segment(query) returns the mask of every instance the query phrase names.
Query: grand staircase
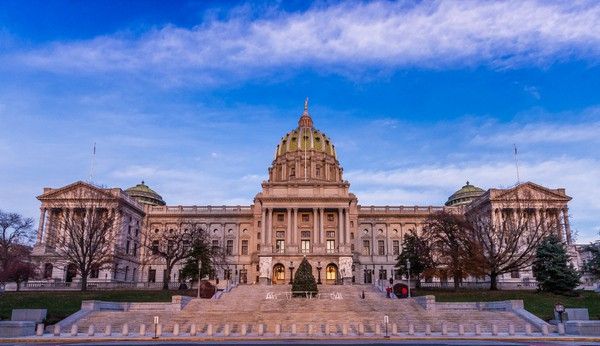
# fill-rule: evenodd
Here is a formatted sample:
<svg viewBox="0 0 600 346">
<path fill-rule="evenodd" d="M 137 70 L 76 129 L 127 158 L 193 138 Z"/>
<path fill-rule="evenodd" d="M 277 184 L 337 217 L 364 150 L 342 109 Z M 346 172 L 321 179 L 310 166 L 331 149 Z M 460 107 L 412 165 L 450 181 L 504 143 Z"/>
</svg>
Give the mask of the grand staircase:
<svg viewBox="0 0 600 346">
<path fill-rule="evenodd" d="M 195 324 L 200 333 L 206 332 L 208 324 L 212 324 L 215 333 L 222 333 L 225 324 L 230 324 L 230 333 L 239 333 L 242 324 L 247 324 L 248 333 L 255 333 L 259 323 L 266 324 L 266 333 L 274 333 L 276 324 L 282 324 L 282 333 L 291 333 L 292 324 L 295 324 L 297 333 L 307 333 L 308 324 L 312 324 L 314 333 L 324 333 L 327 324 L 330 332 L 341 332 L 345 323 L 350 334 L 358 334 L 358 323 L 364 323 L 364 333 L 374 333 L 376 324 L 383 324 L 384 315 L 389 316 L 389 323 L 396 323 L 399 331 L 407 331 L 411 322 L 416 333 L 423 333 L 429 324 L 432 331 L 441 331 L 444 323 L 450 332 L 457 332 L 459 323 L 463 325 L 466 333 L 475 332 L 475 324 L 479 325 L 482 332 L 491 332 L 494 323 L 500 332 L 507 332 L 510 324 L 514 326 L 516 332 L 524 332 L 526 321 L 510 311 L 470 310 L 426 310 L 413 299 L 390 299 L 369 285 L 337 286 L 319 285 L 320 297 L 311 299 L 303 298 L 286 299 L 286 293 L 290 291 L 290 285 L 263 286 L 241 285 L 222 295 L 220 299 L 193 299 L 181 311 L 175 312 L 160 310 L 112 311 L 95 311 L 75 323 L 83 333 L 91 323 L 100 331 L 110 322 L 114 330 L 120 330 L 123 323 L 128 323 L 131 331 L 137 331 L 142 323 L 148 327 L 152 324 L 154 316 L 158 316 L 163 327 L 163 332 L 172 332 L 174 323 L 178 323 L 182 332 L 189 332 L 190 324 Z M 273 296 L 278 299 L 267 299 L 268 292 Z M 363 290 L 365 297 L 361 298 Z"/>
</svg>

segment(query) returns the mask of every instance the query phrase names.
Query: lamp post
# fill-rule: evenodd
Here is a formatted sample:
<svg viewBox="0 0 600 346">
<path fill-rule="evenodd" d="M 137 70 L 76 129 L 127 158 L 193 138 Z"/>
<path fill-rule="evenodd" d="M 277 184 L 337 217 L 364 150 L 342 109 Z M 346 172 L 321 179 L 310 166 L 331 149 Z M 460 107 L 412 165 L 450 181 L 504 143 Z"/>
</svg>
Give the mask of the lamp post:
<svg viewBox="0 0 600 346">
<path fill-rule="evenodd" d="M 321 279 L 321 269 L 322 269 L 320 261 L 318 261 L 317 266 L 318 275 L 318 279 L 317 284 L 322 284 Z"/>
<path fill-rule="evenodd" d="M 200 298 L 200 291 L 201 273 L 201 260 L 198 260 L 198 285 L 197 294 L 197 298 Z"/>
<path fill-rule="evenodd" d="M 293 265 L 293 261 L 290 261 L 290 268 L 289 266 L 290 274 L 290 279 L 289 284 L 292 285 L 293 283 L 293 271 L 294 267 Z"/>
<path fill-rule="evenodd" d="M 410 276 L 410 261 L 408 258 L 406 261 L 407 272 L 408 284 L 408 298 L 412 297 L 411 296 Z"/>
</svg>

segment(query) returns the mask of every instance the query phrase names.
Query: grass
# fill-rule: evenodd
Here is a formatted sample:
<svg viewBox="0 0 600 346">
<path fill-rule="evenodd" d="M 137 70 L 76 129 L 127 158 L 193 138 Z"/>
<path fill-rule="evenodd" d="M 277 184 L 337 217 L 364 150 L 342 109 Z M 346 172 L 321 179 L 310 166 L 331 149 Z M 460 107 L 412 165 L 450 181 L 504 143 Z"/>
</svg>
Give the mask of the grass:
<svg viewBox="0 0 600 346">
<path fill-rule="evenodd" d="M 85 292 L 75 291 L 57 291 L 35 292 L 7 292 L 0 294 L 0 319 L 10 319 L 12 309 L 21 308 L 44 308 L 48 310 L 47 323 L 52 324 L 61 320 L 80 309 L 82 300 L 126 301 L 127 302 L 170 302 L 173 295 L 191 295 L 195 296 L 195 291 L 168 291 L 158 290 L 154 291 L 128 290 L 120 291 L 89 291 Z"/>
<path fill-rule="evenodd" d="M 126 301 L 131 302 L 170 302 L 173 295 L 188 295 L 195 296 L 195 291 L 164 291 L 160 290 L 154 291 L 127 290 L 123 291 L 93 291 L 81 292 L 77 291 L 41 292 L 7 292 L 0 295 L 0 319 L 9 319 L 13 308 L 48 308 L 47 322 L 51 324 L 59 321 L 79 310 L 82 300 Z M 600 319 L 600 294 L 593 292 L 580 292 L 579 297 L 569 297 L 545 293 L 538 293 L 534 291 L 459 291 L 455 292 L 451 291 L 418 290 L 415 295 L 426 295 L 431 294 L 436 296 L 436 301 L 443 302 L 459 302 L 492 301 L 519 299 L 523 300 L 526 309 L 544 320 L 553 319 L 553 307 L 558 301 L 567 307 L 580 307 L 589 308 L 590 319 Z"/>
<path fill-rule="evenodd" d="M 467 291 L 463 290 L 454 292 L 450 291 L 418 290 L 415 295 L 436 295 L 436 301 L 443 302 L 465 302 L 488 301 L 514 300 L 516 299 L 523 300 L 525 309 L 546 321 L 554 318 L 553 312 L 555 304 L 559 302 L 568 308 L 588 308 L 590 319 L 600 319 L 600 296 L 597 292 L 581 291 L 578 297 L 572 297 L 532 291 Z"/>
</svg>

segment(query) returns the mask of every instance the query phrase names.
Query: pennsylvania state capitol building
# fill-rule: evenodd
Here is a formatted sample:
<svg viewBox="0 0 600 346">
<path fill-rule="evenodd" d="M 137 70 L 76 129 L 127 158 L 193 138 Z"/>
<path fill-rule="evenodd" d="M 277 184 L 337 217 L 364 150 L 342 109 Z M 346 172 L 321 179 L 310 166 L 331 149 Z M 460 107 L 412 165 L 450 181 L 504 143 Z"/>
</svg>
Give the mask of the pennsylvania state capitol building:
<svg viewBox="0 0 600 346">
<path fill-rule="evenodd" d="M 296 128 L 284 135 L 276 146 L 274 159 L 268 170 L 268 180 L 261 184 L 261 191 L 255 196 L 252 206 L 192 206 L 166 205 L 161 196 L 143 182 L 129 189 L 103 188 L 81 181 L 59 188 L 45 188 L 38 199 L 41 203 L 37 241 L 32 254 L 45 280 L 63 282 L 78 281 L 79 277 L 73 265 L 56 255 L 52 238 L 61 232 L 60 220 L 70 215 L 78 203 L 73 196 L 90 189 L 103 194 L 111 200 L 111 211 L 117 216 L 113 266 L 92 272 L 89 282 L 162 282 L 165 271 L 160 259 L 154 259 L 139 245 L 150 231 L 157 233 L 190 227 L 201 228 L 209 232 L 213 244 L 224 248 L 227 255 L 226 265 L 219 266 L 215 276 L 221 279 L 234 279 L 243 284 L 284 284 L 290 281 L 290 267 L 297 267 L 304 256 L 310 261 L 315 276 L 320 275 L 325 284 L 371 283 L 378 279 L 398 278 L 394 266 L 401 249 L 404 235 L 411 230 L 419 231 L 428 215 L 443 210 L 459 213 L 486 213 L 497 223 L 515 211 L 509 206 L 512 197 L 526 193 L 534 209 L 535 216 L 557 226 L 559 235 L 567 244 L 571 244 L 568 203 L 571 199 L 562 188 L 550 189 L 530 182 L 519 184 L 512 188 L 483 190 L 468 183 L 449 197 L 444 206 L 361 206 L 346 181 L 333 142 L 315 127 L 306 103 Z M 534 281 L 530 270 L 503 275 L 499 282 L 523 282 Z M 173 270 L 170 281 L 178 283 L 181 264 Z M 442 282 L 452 280 L 442 276 L 428 279 Z"/>
</svg>

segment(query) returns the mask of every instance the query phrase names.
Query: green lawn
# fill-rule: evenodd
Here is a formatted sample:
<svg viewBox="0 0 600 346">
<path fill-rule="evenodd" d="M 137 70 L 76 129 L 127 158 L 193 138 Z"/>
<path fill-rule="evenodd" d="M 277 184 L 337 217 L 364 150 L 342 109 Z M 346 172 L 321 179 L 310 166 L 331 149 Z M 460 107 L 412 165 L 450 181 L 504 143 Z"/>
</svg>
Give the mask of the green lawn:
<svg viewBox="0 0 600 346">
<path fill-rule="evenodd" d="M 19 308 L 44 308 L 48 309 L 47 322 L 51 324 L 61 320 L 71 314 L 79 310 L 83 300 L 125 301 L 130 302 L 170 302 L 173 295 L 190 295 L 195 296 L 195 291 L 166 291 L 158 290 L 154 291 L 130 290 L 125 291 L 91 291 L 83 292 L 77 291 L 43 292 L 6 292 L 0 295 L 0 319 L 10 319 L 12 309 Z"/>
<path fill-rule="evenodd" d="M 461 291 L 454 292 L 450 291 L 418 290 L 416 295 L 436 295 L 436 301 L 445 302 L 464 302 L 491 301 L 510 300 L 519 299 L 524 301 L 525 308 L 532 313 L 545 320 L 553 319 L 554 305 L 558 302 L 562 303 L 565 307 L 588 308 L 590 319 L 600 319 L 600 294 L 593 292 L 580 292 L 580 297 L 569 297 L 547 293 L 538 293 L 534 291 Z"/>
</svg>

